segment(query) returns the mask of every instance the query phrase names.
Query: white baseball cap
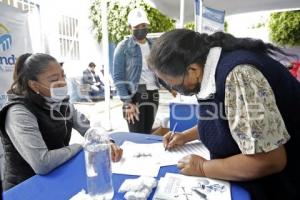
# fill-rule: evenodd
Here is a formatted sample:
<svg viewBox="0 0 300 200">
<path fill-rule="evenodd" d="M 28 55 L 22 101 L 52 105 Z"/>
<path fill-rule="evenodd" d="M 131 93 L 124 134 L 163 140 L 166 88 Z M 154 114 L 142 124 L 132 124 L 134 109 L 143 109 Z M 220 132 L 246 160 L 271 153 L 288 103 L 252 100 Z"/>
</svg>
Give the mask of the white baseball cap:
<svg viewBox="0 0 300 200">
<path fill-rule="evenodd" d="M 137 25 L 145 23 L 146 24 L 150 24 L 150 22 L 148 20 L 146 12 L 142 9 L 140 8 L 136 8 L 132 10 L 131 10 L 128 15 L 128 24 L 132 26 L 133 27 L 137 26 Z"/>
</svg>

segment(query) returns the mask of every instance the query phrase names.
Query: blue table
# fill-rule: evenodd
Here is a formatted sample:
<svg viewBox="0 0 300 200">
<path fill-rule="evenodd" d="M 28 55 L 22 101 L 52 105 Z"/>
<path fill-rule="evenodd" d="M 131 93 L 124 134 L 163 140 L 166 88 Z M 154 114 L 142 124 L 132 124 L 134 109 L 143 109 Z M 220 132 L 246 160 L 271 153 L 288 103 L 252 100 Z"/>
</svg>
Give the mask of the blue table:
<svg viewBox="0 0 300 200">
<path fill-rule="evenodd" d="M 83 150 L 79 154 L 52 172 L 45 176 L 36 175 L 19 184 L 7 191 L 3 193 L 4 200 L 64 200 L 68 199 L 83 189 L 86 189 L 86 175 Z M 113 133 L 112 137 L 118 144 L 122 144 L 126 140 L 141 143 L 152 143 L 157 141 L 147 139 L 150 137 L 158 140 L 162 138 L 159 136 L 130 133 Z M 114 199 L 123 199 L 123 194 L 117 193 L 118 189 L 125 179 L 130 178 L 135 178 L 138 176 L 115 174 L 113 174 L 113 184 L 115 192 Z M 235 200 L 250 200 L 249 193 L 239 186 L 232 183 L 231 191 L 232 199 Z M 178 173 L 178 170 L 176 166 L 167 166 L 165 167 L 161 167 L 157 178 L 164 176 L 168 172 Z M 153 191 L 149 199 L 152 199 L 154 192 Z"/>
</svg>

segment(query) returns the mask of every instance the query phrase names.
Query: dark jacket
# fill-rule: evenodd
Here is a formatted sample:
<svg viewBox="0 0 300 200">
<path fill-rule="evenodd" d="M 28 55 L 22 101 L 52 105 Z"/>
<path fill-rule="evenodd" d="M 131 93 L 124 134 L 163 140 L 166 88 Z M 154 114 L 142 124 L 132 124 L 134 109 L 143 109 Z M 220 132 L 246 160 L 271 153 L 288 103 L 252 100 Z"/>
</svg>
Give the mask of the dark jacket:
<svg viewBox="0 0 300 200">
<path fill-rule="evenodd" d="M 29 178 L 35 174 L 33 170 L 30 165 L 26 162 L 18 152 L 12 143 L 5 130 L 5 122 L 6 114 L 9 108 L 13 105 L 17 104 L 21 104 L 25 106 L 37 119 L 38 125 L 44 141 L 49 150 L 58 149 L 69 145 L 71 135 L 72 127 L 72 120 L 67 118 L 69 117 L 71 111 L 68 102 L 61 104 L 60 111 L 50 110 L 50 108 L 46 106 L 45 101 L 41 96 L 33 93 L 26 98 L 20 97 L 11 99 L 2 109 L 0 112 L 0 123 L 1 137 L 5 154 L 5 164 L 3 186 L 3 190 L 6 190 L 23 181 Z M 61 120 L 55 120 L 51 115 L 58 118 Z"/>
<path fill-rule="evenodd" d="M 94 74 L 88 69 L 87 69 L 83 71 L 82 83 L 85 84 L 94 85 L 92 84 L 97 83 L 99 82 L 103 87 L 104 85 L 99 76 L 95 74 Z M 94 80 L 95 77 L 95 82 Z"/>
</svg>

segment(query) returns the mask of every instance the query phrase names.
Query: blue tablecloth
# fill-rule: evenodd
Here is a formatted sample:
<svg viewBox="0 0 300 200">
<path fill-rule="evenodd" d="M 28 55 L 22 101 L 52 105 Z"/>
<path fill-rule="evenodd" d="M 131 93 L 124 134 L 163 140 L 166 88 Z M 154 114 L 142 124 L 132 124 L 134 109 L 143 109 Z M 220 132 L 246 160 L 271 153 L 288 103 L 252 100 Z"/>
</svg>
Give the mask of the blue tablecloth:
<svg viewBox="0 0 300 200">
<path fill-rule="evenodd" d="M 83 150 L 79 154 L 52 172 L 45 176 L 36 175 L 30 178 L 7 191 L 3 193 L 4 200 L 65 200 L 70 198 L 84 188 L 86 190 L 86 175 Z M 118 144 L 122 144 L 126 140 L 141 143 L 152 143 L 157 141 L 149 139 L 149 137 L 155 139 L 162 139 L 158 136 L 132 133 L 113 133 L 112 137 Z M 123 199 L 123 194 L 117 192 L 124 180 L 128 178 L 136 178 L 137 176 L 113 174 L 113 182 L 115 194 L 113 199 Z M 231 184 L 231 194 L 233 200 L 249 200 L 250 198 L 248 192 L 236 184 Z M 178 173 L 178 170 L 176 166 L 167 166 L 165 167 L 161 167 L 158 175 L 158 179 L 163 176 L 168 172 Z M 154 192 L 154 190 L 149 198 L 152 199 Z"/>
</svg>

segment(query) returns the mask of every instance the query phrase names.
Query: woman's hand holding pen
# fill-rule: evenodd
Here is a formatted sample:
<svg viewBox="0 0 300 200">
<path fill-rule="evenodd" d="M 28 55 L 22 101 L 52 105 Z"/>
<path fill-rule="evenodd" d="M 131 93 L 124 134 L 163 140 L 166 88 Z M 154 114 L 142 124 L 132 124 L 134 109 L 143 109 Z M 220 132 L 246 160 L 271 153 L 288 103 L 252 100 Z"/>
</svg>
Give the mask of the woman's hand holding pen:
<svg viewBox="0 0 300 200">
<path fill-rule="evenodd" d="M 179 133 L 178 132 L 174 133 L 170 131 L 171 132 L 169 132 L 164 136 L 163 141 L 164 146 L 166 150 L 170 150 L 177 147 L 182 146 L 186 143 L 185 136 L 185 134 Z"/>
<path fill-rule="evenodd" d="M 182 146 L 190 141 L 199 140 L 198 130 L 197 129 L 197 125 L 189 129 L 188 129 L 181 133 L 175 132 L 177 124 L 178 123 L 176 123 L 172 131 L 168 132 L 164 137 L 163 139 L 163 143 L 165 148 L 165 150 L 169 150 L 179 146 Z"/>
</svg>

